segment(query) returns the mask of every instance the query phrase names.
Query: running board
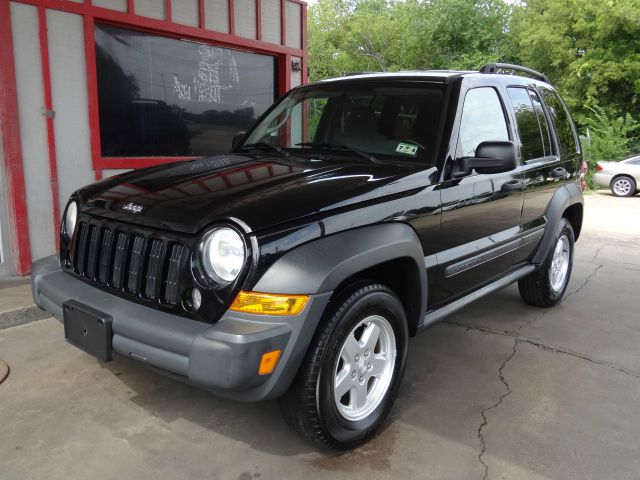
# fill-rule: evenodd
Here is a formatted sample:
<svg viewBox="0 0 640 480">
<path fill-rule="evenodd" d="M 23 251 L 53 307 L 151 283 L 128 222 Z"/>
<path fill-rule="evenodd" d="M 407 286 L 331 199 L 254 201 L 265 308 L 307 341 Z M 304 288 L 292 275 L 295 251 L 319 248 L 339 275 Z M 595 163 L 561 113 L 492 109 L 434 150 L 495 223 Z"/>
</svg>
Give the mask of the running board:
<svg viewBox="0 0 640 480">
<path fill-rule="evenodd" d="M 418 328 L 421 330 L 429 327 L 466 306 L 486 295 L 501 289 L 525 277 L 536 270 L 536 266 L 532 265 L 526 265 L 495 281 L 455 301 L 440 308 L 427 313 L 422 324 Z"/>
</svg>

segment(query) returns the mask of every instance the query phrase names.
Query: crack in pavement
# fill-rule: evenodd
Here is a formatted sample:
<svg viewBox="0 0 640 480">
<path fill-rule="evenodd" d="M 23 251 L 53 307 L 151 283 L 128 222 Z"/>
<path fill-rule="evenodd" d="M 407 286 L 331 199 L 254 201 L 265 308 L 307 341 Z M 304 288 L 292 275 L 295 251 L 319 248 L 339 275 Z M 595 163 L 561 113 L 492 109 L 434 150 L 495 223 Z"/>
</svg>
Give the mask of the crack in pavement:
<svg viewBox="0 0 640 480">
<path fill-rule="evenodd" d="M 479 331 L 484 333 L 510 337 L 516 339 L 518 343 L 526 343 L 534 346 L 548 352 L 563 354 L 577 358 L 598 365 L 607 367 L 640 380 L 640 371 L 633 370 L 620 365 L 603 360 L 595 358 L 589 355 L 566 348 L 545 344 L 539 339 L 532 337 L 527 337 L 511 331 L 502 330 L 485 327 L 470 326 L 457 322 L 447 320 L 442 323 L 463 328 L 470 330 Z"/>
<path fill-rule="evenodd" d="M 591 260 L 591 264 L 592 262 L 593 264 L 599 255 L 601 251 L 606 245 L 604 244 L 597 249 L 594 255 Z"/>
<path fill-rule="evenodd" d="M 484 437 L 483 430 L 488 424 L 488 420 L 487 415 L 489 411 L 497 409 L 503 402 L 505 398 L 511 394 L 511 389 L 503 374 L 504 367 L 516 356 L 517 347 L 520 341 L 517 337 L 514 337 L 514 343 L 512 351 L 503 361 L 498 370 L 498 378 L 506 388 L 506 392 L 502 394 L 496 402 L 482 411 L 481 414 L 483 420 L 477 430 L 477 436 L 480 443 L 481 450 L 478 456 L 479 463 L 483 466 L 484 470 L 483 480 L 487 479 L 489 471 L 489 466 L 484 462 L 483 458 L 486 452 L 486 443 Z"/>
<path fill-rule="evenodd" d="M 592 273 L 587 276 L 582 284 L 575 290 L 568 293 L 564 296 L 563 301 L 575 294 L 576 294 L 583 290 L 587 285 L 597 274 L 600 269 L 604 267 L 604 264 L 599 264 Z M 515 332 L 518 332 L 525 328 L 530 326 L 540 320 L 553 311 L 554 307 L 552 307 L 545 310 L 542 314 L 535 317 L 516 328 Z"/>
<path fill-rule="evenodd" d="M 537 339 L 520 335 L 520 334 L 508 331 L 484 327 L 479 327 L 471 326 L 449 320 L 445 320 L 443 323 L 469 330 L 478 331 L 484 333 L 509 337 L 514 339 L 512 352 L 503 360 L 498 370 L 498 378 L 507 390 L 498 399 L 495 403 L 483 409 L 481 413 L 482 421 L 477 430 L 477 437 L 480 444 L 480 451 L 478 455 L 478 460 L 484 470 L 483 480 L 487 480 L 489 472 L 489 467 L 484 458 L 487 448 L 484 436 L 484 430 L 488 424 L 488 413 L 497 409 L 512 392 L 509 384 L 506 380 L 503 373 L 506 366 L 516 355 L 519 344 L 524 343 L 529 344 L 541 350 L 548 352 L 566 355 L 598 365 L 604 366 L 640 380 L 640 372 L 629 369 L 619 365 L 595 358 L 585 354 L 568 349 L 560 347 L 548 345 Z"/>
<path fill-rule="evenodd" d="M 578 293 L 583 290 L 592 279 L 596 276 L 600 269 L 604 267 L 604 265 L 603 264 L 599 264 L 594 270 L 592 273 L 587 276 L 581 286 L 566 295 L 563 300 L 565 300 L 571 296 Z"/>
</svg>

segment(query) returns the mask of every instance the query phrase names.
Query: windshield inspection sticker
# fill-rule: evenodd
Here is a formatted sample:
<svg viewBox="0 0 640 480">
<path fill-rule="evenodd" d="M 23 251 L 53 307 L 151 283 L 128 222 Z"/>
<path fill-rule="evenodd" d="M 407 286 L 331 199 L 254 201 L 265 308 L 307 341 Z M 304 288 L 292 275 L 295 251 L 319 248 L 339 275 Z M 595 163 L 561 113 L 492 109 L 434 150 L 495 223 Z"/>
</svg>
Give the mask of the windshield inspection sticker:
<svg viewBox="0 0 640 480">
<path fill-rule="evenodd" d="M 418 146 L 410 143 L 400 142 L 396 148 L 396 152 L 409 155 L 415 156 L 418 149 Z"/>
</svg>

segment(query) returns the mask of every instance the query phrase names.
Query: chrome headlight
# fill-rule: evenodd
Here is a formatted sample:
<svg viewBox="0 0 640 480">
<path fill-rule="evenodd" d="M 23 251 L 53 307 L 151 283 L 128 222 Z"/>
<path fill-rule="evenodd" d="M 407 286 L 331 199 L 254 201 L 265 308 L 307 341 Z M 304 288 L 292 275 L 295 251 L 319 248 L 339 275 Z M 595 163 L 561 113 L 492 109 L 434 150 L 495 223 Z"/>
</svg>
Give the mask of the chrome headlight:
<svg viewBox="0 0 640 480">
<path fill-rule="evenodd" d="M 217 227 L 208 232 L 203 238 L 199 247 L 202 266 L 204 272 L 210 279 L 219 283 L 229 283 L 236 279 L 243 267 L 246 255 L 246 249 L 243 239 L 240 234 L 231 228 L 225 227 Z"/>
<path fill-rule="evenodd" d="M 63 233 L 67 240 L 71 239 L 76 226 L 78 209 L 77 202 L 72 200 L 67 206 L 63 220 Z"/>
</svg>

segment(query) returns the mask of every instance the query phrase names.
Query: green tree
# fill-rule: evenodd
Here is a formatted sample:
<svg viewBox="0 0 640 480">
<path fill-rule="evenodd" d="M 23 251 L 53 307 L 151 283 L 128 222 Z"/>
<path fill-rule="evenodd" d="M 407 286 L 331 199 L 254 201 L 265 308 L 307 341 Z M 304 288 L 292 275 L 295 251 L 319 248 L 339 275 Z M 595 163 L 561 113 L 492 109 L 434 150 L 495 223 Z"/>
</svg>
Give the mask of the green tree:
<svg viewBox="0 0 640 480">
<path fill-rule="evenodd" d="M 315 80 L 340 75 L 352 71 L 390 71 L 433 68 L 478 68 L 483 64 L 496 59 L 499 55 L 511 8 L 501 0 L 359 0 L 320 0 L 309 9 L 309 55 L 311 80 Z"/>
<path fill-rule="evenodd" d="M 640 115 L 640 0 L 529 0 L 524 4 L 515 6 L 509 27 L 508 40 L 505 44 L 504 58 L 545 72 L 560 91 L 578 123 L 585 127 L 587 119 L 593 115 L 592 107 L 601 106 L 614 116 L 627 111 L 636 120 Z"/>
</svg>

